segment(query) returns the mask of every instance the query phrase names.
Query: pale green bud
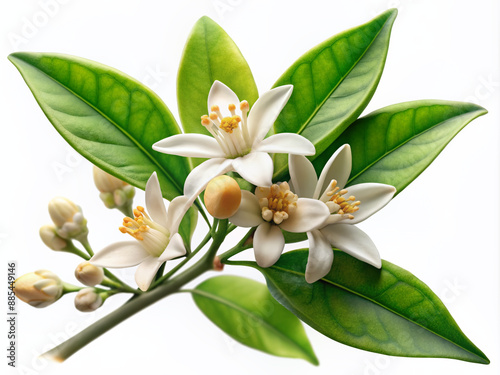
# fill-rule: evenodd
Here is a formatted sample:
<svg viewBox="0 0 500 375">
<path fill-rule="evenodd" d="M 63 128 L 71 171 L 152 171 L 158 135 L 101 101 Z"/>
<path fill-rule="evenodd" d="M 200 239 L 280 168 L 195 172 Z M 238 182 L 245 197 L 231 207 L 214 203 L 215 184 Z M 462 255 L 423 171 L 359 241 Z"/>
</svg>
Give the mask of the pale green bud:
<svg viewBox="0 0 500 375">
<path fill-rule="evenodd" d="M 51 225 L 45 225 L 40 228 L 39 233 L 40 237 L 46 246 L 55 251 L 58 251 L 66 249 L 69 243 L 64 239 L 57 235 L 55 226 Z"/>
<path fill-rule="evenodd" d="M 52 199 L 49 203 L 49 213 L 56 227 L 56 231 L 57 235 L 65 239 L 80 239 L 88 233 L 87 225 L 87 221 L 84 217 L 81 208 L 67 198 L 59 197 Z"/>
</svg>

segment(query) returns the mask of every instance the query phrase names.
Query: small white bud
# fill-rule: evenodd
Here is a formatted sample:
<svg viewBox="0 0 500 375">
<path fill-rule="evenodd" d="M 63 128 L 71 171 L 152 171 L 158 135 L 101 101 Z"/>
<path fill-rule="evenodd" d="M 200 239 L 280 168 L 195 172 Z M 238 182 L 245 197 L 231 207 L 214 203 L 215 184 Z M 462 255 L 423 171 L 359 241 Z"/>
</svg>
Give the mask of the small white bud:
<svg viewBox="0 0 500 375">
<path fill-rule="evenodd" d="M 101 296 L 92 288 L 85 288 L 80 290 L 75 297 L 75 306 L 79 311 L 86 312 L 90 312 L 94 311 L 100 307 L 103 302 Z"/>
<path fill-rule="evenodd" d="M 76 267 L 75 272 L 75 277 L 83 284 L 89 286 L 94 286 L 99 284 L 103 281 L 104 277 L 104 272 L 102 268 L 94 265 L 87 261 L 81 263 Z"/>
<path fill-rule="evenodd" d="M 52 225 L 45 225 L 40 228 L 39 233 L 40 237 L 46 246 L 55 251 L 59 251 L 65 249 L 68 245 L 67 241 L 59 236 L 58 236 L 56 232 L 56 228 Z"/>
<path fill-rule="evenodd" d="M 130 203 L 135 194 L 135 189 L 127 183 L 117 178 L 95 166 L 94 165 L 93 172 L 94 182 L 100 193 L 100 197 L 107 208 L 111 208 L 122 207 Z"/>
<path fill-rule="evenodd" d="M 14 290 L 15 294 L 18 298 L 34 307 L 41 308 L 45 307 L 53 303 L 59 299 L 63 292 L 63 284 L 59 277 L 50 271 L 44 270 L 40 270 L 23 275 L 14 281 Z"/>
<path fill-rule="evenodd" d="M 93 166 L 93 176 L 95 185 L 100 192 L 108 193 L 112 193 L 116 190 L 120 189 L 129 184 L 119 179 L 104 171 L 96 166 Z"/>
<path fill-rule="evenodd" d="M 56 227 L 56 231 L 57 235 L 65 239 L 77 238 L 88 233 L 87 222 L 83 215 L 81 208 L 67 198 L 60 197 L 56 197 L 49 202 L 49 213 Z"/>
</svg>

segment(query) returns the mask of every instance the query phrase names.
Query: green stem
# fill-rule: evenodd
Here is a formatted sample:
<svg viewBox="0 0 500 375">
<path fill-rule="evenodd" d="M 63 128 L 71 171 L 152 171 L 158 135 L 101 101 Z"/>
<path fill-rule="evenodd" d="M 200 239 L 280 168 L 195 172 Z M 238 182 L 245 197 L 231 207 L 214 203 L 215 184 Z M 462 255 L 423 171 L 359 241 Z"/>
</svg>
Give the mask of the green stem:
<svg viewBox="0 0 500 375">
<path fill-rule="evenodd" d="M 177 291 L 184 285 L 193 280 L 205 272 L 212 269 L 213 265 L 213 261 L 218 249 L 223 242 L 227 233 L 227 220 L 223 220 L 219 224 L 218 230 L 210 247 L 207 252 L 195 265 L 163 284 L 152 290 L 137 296 L 135 296 L 122 306 L 116 310 L 96 322 L 68 340 L 42 355 L 45 357 L 59 362 L 63 361 L 101 335 L 136 313 L 149 306 L 161 299 Z"/>
<path fill-rule="evenodd" d="M 111 278 L 106 278 L 99 284 L 101 285 L 109 287 L 120 292 L 126 292 L 136 294 L 141 294 L 141 290 L 135 289 L 131 287 L 126 284 L 123 284 L 110 279 Z"/>
<path fill-rule="evenodd" d="M 181 262 L 173 268 L 167 273 L 152 284 L 151 289 L 166 281 L 197 254 L 208 242 L 212 237 L 212 234 L 213 233 L 209 232 L 194 251 Z"/>
<path fill-rule="evenodd" d="M 68 246 L 63 250 L 61 250 L 65 252 L 74 254 L 88 261 L 90 258 L 89 256 L 77 248 L 77 246 L 76 248 L 72 242 L 69 242 Z"/>
<path fill-rule="evenodd" d="M 69 293 L 77 292 L 84 288 L 83 287 L 79 287 L 65 282 L 63 282 L 63 295 Z"/>
<path fill-rule="evenodd" d="M 133 218 L 134 217 L 132 205 L 132 202 L 120 207 L 116 207 L 119 211 L 127 217 Z"/>
<path fill-rule="evenodd" d="M 94 253 L 89 243 L 87 238 L 85 236 L 85 238 L 80 240 L 80 242 L 83 246 L 91 258 L 94 254 Z"/>
<path fill-rule="evenodd" d="M 233 256 L 251 247 L 252 247 L 252 237 L 256 229 L 257 228 L 251 228 L 237 245 L 225 252 L 219 256 L 221 263 L 228 263 L 228 259 Z"/>
</svg>

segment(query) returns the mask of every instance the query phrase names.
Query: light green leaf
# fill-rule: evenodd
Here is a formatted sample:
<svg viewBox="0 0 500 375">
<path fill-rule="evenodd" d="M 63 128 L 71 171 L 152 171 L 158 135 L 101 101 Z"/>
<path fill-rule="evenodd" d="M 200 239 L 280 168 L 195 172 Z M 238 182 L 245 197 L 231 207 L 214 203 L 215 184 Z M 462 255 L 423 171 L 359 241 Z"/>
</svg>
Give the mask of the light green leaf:
<svg viewBox="0 0 500 375">
<path fill-rule="evenodd" d="M 398 194 L 421 173 L 425 170 L 457 133 L 474 119 L 488 112 L 485 109 L 472 103 L 468 103 L 432 100 L 426 100 L 402 103 L 385 107 L 357 120 L 322 154 L 313 163 L 318 173 L 338 147 L 347 143 L 351 145 L 353 162 L 350 180 L 347 185 L 352 185 L 367 182 L 377 182 L 395 186 Z"/>
<path fill-rule="evenodd" d="M 301 323 L 296 317 L 277 302 L 269 293 L 265 285 L 250 279 L 234 276 L 219 276 L 206 280 L 191 291 L 195 302 L 202 312 L 215 324 L 234 339 L 247 346 L 277 356 L 304 359 L 317 366 L 318 362 Z"/>
<path fill-rule="evenodd" d="M 490 363 L 487 358 L 462 332 L 442 302 L 424 283 L 407 271 L 384 260 L 381 271 L 340 251 L 335 251 L 335 258 L 331 272 L 322 279 L 310 285 L 305 280 L 305 270 L 308 254 L 307 249 L 284 253 L 274 266 L 262 269 L 252 262 L 237 262 L 258 269 L 266 278 L 270 292 L 275 298 L 307 324 L 332 339 L 357 348 L 390 355 L 414 357 L 435 357 L 450 358 L 485 364 Z"/>
<path fill-rule="evenodd" d="M 207 114 L 207 104 L 208 94 L 214 81 L 219 80 L 233 90 L 240 100 L 247 100 L 251 105 L 258 99 L 258 91 L 251 71 L 246 61 L 237 46 L 229 36 L 217 23 L 205 16 L 200 19 L 194 26 L 185 46 L 178 73 L 177 88 L 177 93 L 179 112 L 183 128 L 187 132 L 209 134 L 201 124 L 201 116 Z"/>
<path fill-rule="evenodd" d="M 166 137 L 181 132 L 175 120 L 166 106 L 156 94 L 136 80 L 113 68 L 82 58 L 58 54 L 24 52 L 11 54 L 8 59 L 17 67 L 44 113 L 63 138 L 77 151 L 94 164 L 113 175 L 143 190 L 147 181 L 153 171 L 157 172 L 164 197 L 170 200 L 182 194 L 184 181 L 189 171 L 187 160 L 176 156 L 165 155 L 152 150 L 152 144 Z M 197 213 L 193 208 L 186 216 L 180 231 L 188 245 L 197 217 Z"/>
<path fill-rule="evenodd" d="M 301 57 L 278 79 L 274 87 L 289 84 L 294 86 L 293 94 L 274 125 L 273 133 L 291 132 L 300 134 L 310 140 L 316 146 L 316 155 L 321 154 L 361 113 L 372 97 L 382 74 L 387 54 L 391 29 L 397 14 L 397 9 L 391 9 L 365 24 L 337 35 L 316 46 Z M 283 180 L 287 173 L 287 156 L 279 154 L 274 156 L 275 170 L 274 180 Z"/>
</svg>

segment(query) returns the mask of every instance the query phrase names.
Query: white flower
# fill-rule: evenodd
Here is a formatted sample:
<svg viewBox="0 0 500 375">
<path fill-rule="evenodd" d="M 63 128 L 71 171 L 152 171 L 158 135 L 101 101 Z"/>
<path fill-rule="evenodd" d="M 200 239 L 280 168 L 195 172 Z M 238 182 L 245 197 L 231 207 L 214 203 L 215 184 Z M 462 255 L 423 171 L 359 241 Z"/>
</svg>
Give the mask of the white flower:
<svg viewBox="0 0 500 375">
<path fill-rule="evenodd" d="M 235 215 L 228 219 L 234 224 L 243 227 L 257 227 L 254 235 L 253 242 L 255 257 L 259 267 L 270 267 L 278 260 L 284 248 L 285 242 L 281 229 L 291 232 L 300 233 L 314 230 L 323 224 L 330 214 L 328 209 L 321 201 L 305 198 L 300 198 L 291 191 L 288 183 L 284 182 L 268 187 L 257 187 L 254 195 L 246 190 L 242 191 L 241 205 Z"/>
<path fill-rule="evenodd" d="M 90 261 L 92 264 L 104 267 L 115 268 L 131 267 L 140 264 L 135 274 L 135 279 L 140 289 L 146 291 L 149 287 L 158 269 L 166 261 L 184 255 L 186 251 L 181 236 L 177 233 L 180 222 L 192 202 L 185 196 L 180 196 L 173 199 L 168 208 L 168 213 L 165 207 L 157 176 L 153 173 L 147 183 L 145 191 L 146 205 L 149 215 L 146 212 L 144 208 L 139 206 L 134 211 L 134 219 L 126 217 L 123 221 L 123 226 L 119 229 L 124 233 L 128 233 L 137 241 L 128 241 L 115 243 L 106 247 L 92 257 Z"/>
<path fill-rule="evenodd" d="M 332 266 L 334 254 L 332 250 L 332 246 L 341 250 L 360 260 L 372 265 L 377 268 L 381 268 L 381 260 L 378 250 L 368 235 L 354 225 L 368 218 L 387 204 L 392 198 L 396 191 L 393 186 L 376 183 L 364 183 L 344 188 L 351 172 L 352 163 L 350 146 L 346 144 L 335 152 L 324 167 L 318 180 L 313 166 L 307 158 L 300 156 L 289 156 L 289 167 L 292 185 L 299 196 L 318 200 L 327 206 L 331 214 L 326 221 L 320 228 L 307 232 L 310 246 L 309 255 L 305 276 L 307 282 L 311 283 L 317 281 L 328 273 Z"/>
<path fill-rule="evenodd" d="M 208 109 L 209 115 L 202 116 L 202 124 L 214 137 L 200 134 L 182 134 L 169 137 L 158 142 L 153 145 L 154 150 L 168 154 L 190 157 L 211 158 L 194 169 L 187 177 L 184 188 L 184 194 L 188 196 L 198 195 L 212 178 L 230 171 L 237 171 L 244 179 L 257 186 L 270 186 L 272 182 L 273 165 L 272 160 L 268 153 L 291 153 L 303 155 L 312 155 L 316 152 L 313 144 L 305 138 L 297 134 L 287 133 L 276 134 L 264 139 L 273 124 L 290 97 L 293 89 L 291 85 L 281 86 L 273 89 L 261 95 L 252 108 L 248 117 L 249 105 L 247 101 L 240 102 L 236 94 L 221 82 L 215 81 L 212 86 L 208 98 Z M 236 113 L 236 107 L 239 107 L 241 115 Z"/>
</svg>

